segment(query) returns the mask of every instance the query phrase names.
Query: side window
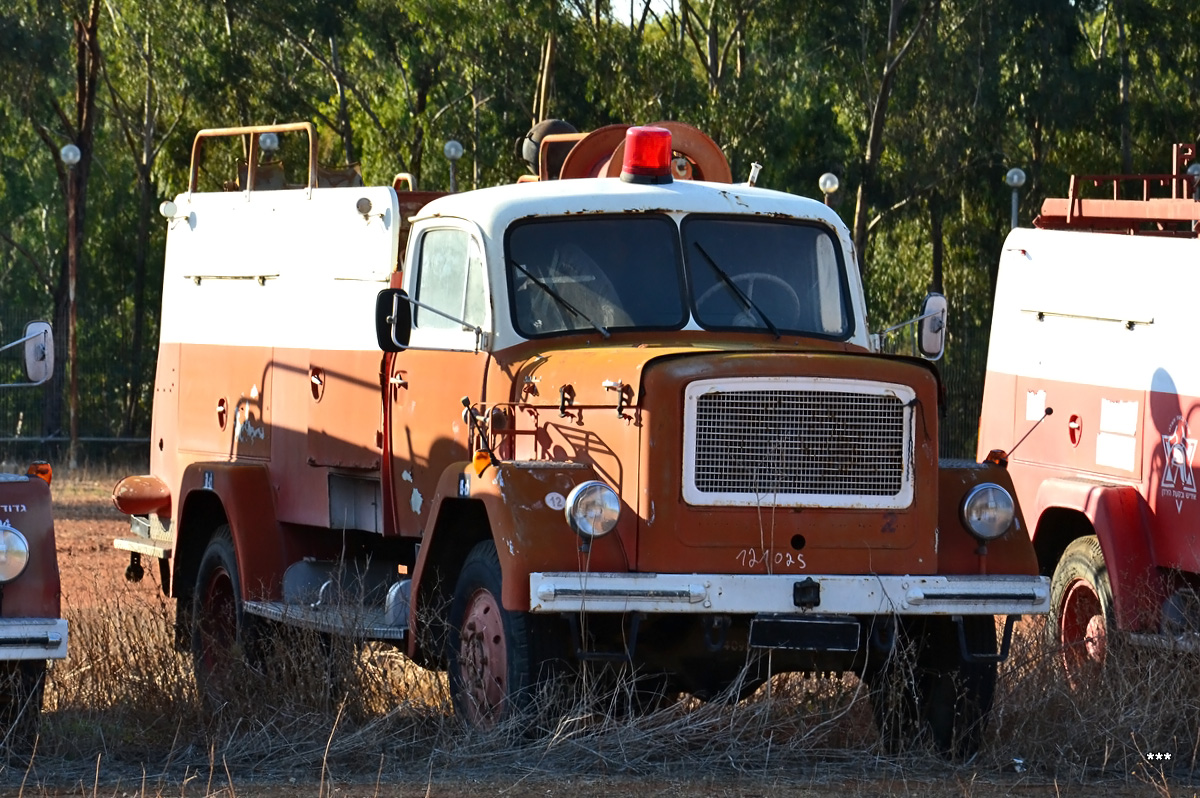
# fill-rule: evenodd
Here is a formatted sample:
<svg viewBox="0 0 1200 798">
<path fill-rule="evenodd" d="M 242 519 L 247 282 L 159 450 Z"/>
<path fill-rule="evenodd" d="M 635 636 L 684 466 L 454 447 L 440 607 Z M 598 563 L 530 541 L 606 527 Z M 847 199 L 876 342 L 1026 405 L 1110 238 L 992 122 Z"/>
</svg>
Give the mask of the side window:
<svg viewBox="0 0 1200 798">
<path fill-rule="evenodd" d="M 486 300 L 483 277 L 483 264 L 478 245 L 466 231 L 454 229 L 436 229 L 428 232 L 422 237 L 415 298 L 424 304 L 475 325 L 482 325 L 485 319 Z M 421 307 L 415 307 L 414 324 L 417 328 L 433 329 L 461 330 L 462 324 Z"/>
<path fill-rule="evenodd" d="M 476 326 L 482 326 L 486 319 L 486 308 L 487 300 L 483 276 L 483 260 L 478 243 L 475 239 L 470 239 L 468 251 L 466 290 L 463 319 Z"/>
<path fill-rule="evenodd" d="M 820 320 L 816 331 L 834 335 L 839 334 L 847 328 L 848 320 L 846 316 L 845 303 L 842 298 L 841 276 L 833 239 L 830 235 L 819 235 L 815 242 L 815 290 L 813 299 L 818 302 Z"/>
</svg>

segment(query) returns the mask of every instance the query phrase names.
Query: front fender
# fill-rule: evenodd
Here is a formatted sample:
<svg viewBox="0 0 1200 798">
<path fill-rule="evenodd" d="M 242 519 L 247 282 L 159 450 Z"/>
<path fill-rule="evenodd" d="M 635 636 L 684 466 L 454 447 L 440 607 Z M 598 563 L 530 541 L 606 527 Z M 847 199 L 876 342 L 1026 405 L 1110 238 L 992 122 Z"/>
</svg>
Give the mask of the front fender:
<svg viewBox="0 0 1200 798">
<path fill-rule="evenodd" d="M 41 478 L 8 477 L 0 481 L 0 518 L 22 534 L 29 544 L 29 558 L 24 572 L 10 583 L 3 585 L 0 606 L 4 618 L 59 618 L 61 614 L 61 587 L 49 485 Z"/>
<path fill-rule="evenodd" d="M 511 610 L 529 610 L 529 573 L 541 571 L 627 571 L 629 567 L 619 530 L 598 539 L 588 547 L 568 526 L 564 512 L 566 496 L 579 483 L 600 478 L 590 465 L 568 463 L 546 463 L 540 462 L 505 462 L 477 474 L 471 463 L 456 463 L 445 470 L 439 482 L 437 494 L 414 570 L 413 596 L 421 595 L 420 584 L 439 548 L 438 535 L 469 535 L 467 530 L 454 530 L 439 522 L 445 502 L 477 502 L 485 512 L 488 531 L 496 545 L 502 572 L 502 605 Z M 623 522 L 636 522 L 629 507 L 623 508 Z M 414 600 L 414 624 L 417 608 Z"/>
<path fill-rule="evenodd" d="M 938 574 L 1038 575 L 1037 559 L 1009 473 L 1003 466 L 987 463 L 942 463 L 939 471 Z M 1013 497 L 1016 508 L 1013 524 L 1005 534 L 981 547 L 980 541 L 971 534 L 961 520 L 961 504 L 969 489 L 984 482 L 994 483 L 1006 489 Z"/>
</svg>

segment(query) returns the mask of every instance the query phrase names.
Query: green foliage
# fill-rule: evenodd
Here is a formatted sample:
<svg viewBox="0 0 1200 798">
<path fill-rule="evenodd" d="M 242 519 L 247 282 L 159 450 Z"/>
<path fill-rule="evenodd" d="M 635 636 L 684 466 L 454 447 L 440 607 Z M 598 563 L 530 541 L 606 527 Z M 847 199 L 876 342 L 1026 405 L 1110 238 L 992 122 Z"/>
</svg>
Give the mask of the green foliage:
<svg viewBox="0 0 1200 798">
<path fill-rule="evenodd" d="M 613 3 L 576 0 L 301 0 L 108 0 L 98 32 L 103 64 L 79 283 L 84 435 L 147 434 L 164 232 L 154 207 L 186 187 L 191 137 L 198 128 L 313 119 L 321 130 L 320 158 L 330 164 L 359 161 L 369 182 L 387 182 L 396 172 L 411 172 L 423 189 L 449 186 L 442 143 L 457 138 L 467 151 L 457 167 L 460 187 L 511 181 L 524 171 L 511 146 L 536 120 L 545 48 L 554 52 L 542 114 L 569 120 L 583 131 L 615 122 L 685 121 L 706 130 L 726 150 L 736 180 L 746 179 L 752 161 L 763 164 L 761 185 L 816 196 L 818 175 L 831 170 L 843 183 L 834 205 L 850 223 L 866 160 L 870 121 L 888 80 L 881 149 L 866 198 L 868 291 L 873 325 L 880 328 L 910 317 L 933 279 L 935 217 L 941 220 L 942 283 L 952 307 L 950 369 L 956 340 L 986 333 L 996 256 L 1007 231 L 1010 195 L 1001 178 L 1015 164 L 1030 173 L 1021 197 L 1021 221 L 1027 224 L 1045 195 L 1062 193 L 1071 172 L 1167 169 L 1171 142 L 1194 142 L 1200 86 L 1193 73 L 1200 46 L 1200 6 L 1180 0 L 870 0 L 861 3 L 731 0 Z M 15 0 L 0 20 L 0 281 L 8 307 L 24 306 L 31 317 L 53 313 L 66 263 L 65 175 L 55 153 L 71 136 L 77 73 L 72 29 L 90 8 L 84 0 Z"/>
</svg>

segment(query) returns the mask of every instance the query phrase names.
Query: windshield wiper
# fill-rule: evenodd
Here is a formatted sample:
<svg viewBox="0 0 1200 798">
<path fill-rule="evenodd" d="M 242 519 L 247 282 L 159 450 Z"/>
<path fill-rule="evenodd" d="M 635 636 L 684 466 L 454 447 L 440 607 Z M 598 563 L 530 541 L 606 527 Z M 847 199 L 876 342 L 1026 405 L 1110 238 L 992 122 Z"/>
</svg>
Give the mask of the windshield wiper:
<svg viewBox="0 0 1200 798">
<path fill-rule="evenodd" d="M 724 269 L 722 269 L 709 253 L 704 249 L 698 241 L 693 241 L 695 246 L 705 258 L 725 284 L 730 288 L 747 309 L 754 310 L 777 340 L 781 338 L 781 334 L 762 309 L 742 291 Z"/>
<path fill-rule="evenodd" d="M 583 319 L 593 326 L 607 340 L 611 335 L 608 329 L 594 320 L 570 303 L 548 284 L 535 276 L 521 264 L 511 258 L 507 261 L 536 285 L 554 299 L 564 308 L 576 316 Z"/>
</svg>

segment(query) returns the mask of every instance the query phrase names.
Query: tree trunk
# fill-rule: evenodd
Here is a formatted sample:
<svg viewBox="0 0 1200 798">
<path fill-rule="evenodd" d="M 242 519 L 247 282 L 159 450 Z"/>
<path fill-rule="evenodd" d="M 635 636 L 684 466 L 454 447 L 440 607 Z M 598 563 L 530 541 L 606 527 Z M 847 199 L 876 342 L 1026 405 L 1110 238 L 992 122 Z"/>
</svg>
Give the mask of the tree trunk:
<svg viewBox="0 0 1200 798">
<path fill-rule="evenodd" d="M 131 438 L 136 432 L 142 384 L 146 382 L 148 375 L 143 374 L 144 362 L 147 273 L 148 269 L 151 228 L 155 213 L 156 188 L 151 176 L 153 157 L 152 153 L 148 160 L 138 164 L 137 174 L 138 204 L 137 234 L 133 271 L 133 292 L 132 326 L 124 408 L 123 434 Z"/>
<path fill-rule="evenodd" d="M 932 269 L 930 286 L 929 291 L 944 294 L 943 279 L 944 244 L 943 221 L 943 209 L 939 191 L 935 188 L 931 192 L 928 200 L 930 219 L 930 234 L 932 254 Z"/>
<path fill-rule="evenodd" d="M 538 81 L 531 127 L 549 117 L 548 107 L 549 101 L 549 88 L 553 78 L 556 43 L 555 35 L 551 32 L 547 34 Z"/>
<path fill-rule="evenodd" d="M 1130 60 L 1121 3 L 1114 0 L 1113 7 L 1116 21 L 1120 59 L 1119 97 L 1120 119 L 1120 140 L 1122 172 L 1126 174 L 1133 174 L 1132 155 L 1132 140 L 1130 114 Z"/>
<path fill-rule="evenodd" d="M 92 0 L 87 20 L 76 18 L 74 25 L 74 37 L 76 76 L 74 118 L 72 122 L 74 143 L 80 151 L 79 163 L 65 170 L 66 183 L 67 251 L 66 267 L 56 292 L 55 320 L 66 320 L 69 430 L 71 441 L 68 456 L 68 465 L 72 470 L 78 465 L 79 409 L 79 364 L 76 322 L 79 301 L 78 278 L 81 271 L 87 199 L 87 186 L 94 149 L 95 110 L 101 57 L 98 36 L 100 0 Z"/>
<path fill-rule="evenodd" d="M 336 37 L 332 36 L 330 38 L 332 76 L 335 84 L 338 100 L 337 120 L 338 126 L 338 132 L 342 140 L 346 162 L 347 165 L 354 163 L 358 160 L 353 142 L 353 131 L 347 105 L 347 100 L 343 74 L 338 45 Z"/>
</svg>

